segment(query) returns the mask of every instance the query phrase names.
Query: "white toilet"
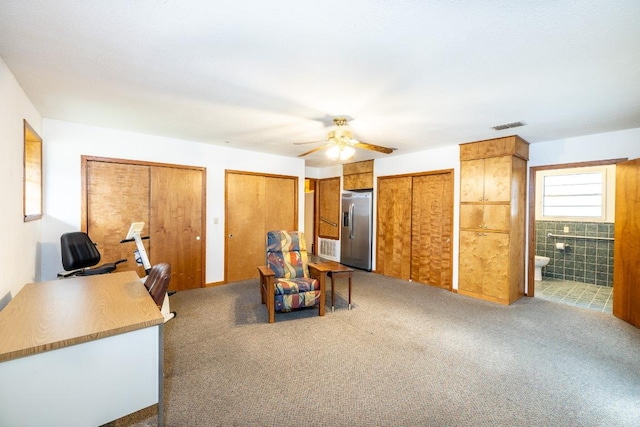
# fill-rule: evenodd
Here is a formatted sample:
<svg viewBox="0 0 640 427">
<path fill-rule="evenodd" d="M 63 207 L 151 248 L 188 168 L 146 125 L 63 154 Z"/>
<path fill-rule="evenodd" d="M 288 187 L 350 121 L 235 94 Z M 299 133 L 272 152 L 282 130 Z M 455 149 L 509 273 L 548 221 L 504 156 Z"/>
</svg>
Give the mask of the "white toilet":
<svg viewBox="0 0 640 427">
<path fill-rule="evenodd" d="M 550 261 L 549 257 L 535 255 L 535 271 L 534 280 L 539 281 L 543 280 L 542 279 L 542 267 L 546 266 Z"/>
</svg>

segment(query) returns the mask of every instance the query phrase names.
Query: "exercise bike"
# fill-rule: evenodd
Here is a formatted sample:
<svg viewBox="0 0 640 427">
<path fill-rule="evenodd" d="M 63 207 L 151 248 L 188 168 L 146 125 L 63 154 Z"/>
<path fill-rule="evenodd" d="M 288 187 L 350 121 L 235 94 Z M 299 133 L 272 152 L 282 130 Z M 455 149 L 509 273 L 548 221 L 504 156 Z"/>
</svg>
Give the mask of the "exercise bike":
<svg viewBox="0 0 640 427">
<path fill-rule="evenodd" d="M 125 239 L 121 240 L 120 243 L 135 242 L 136 244 L 136 250 L 134 250 L 134 257 L 137 265 L 144 267 L 145 273 L 145 277 L 140 279 L 144 284 L 151 270 L 151 265 L 142 240 L 148 240 L 150 236 L 141 237 L 141 231 L 143 230 L 145 223 L 143 222 L 136 222 L 132 223 Z M 168 291 L 165 295 L 161 310 L 165 323 L 175 317 L 178 313 L 170 311 L 169 296 Z"/>
</svg>

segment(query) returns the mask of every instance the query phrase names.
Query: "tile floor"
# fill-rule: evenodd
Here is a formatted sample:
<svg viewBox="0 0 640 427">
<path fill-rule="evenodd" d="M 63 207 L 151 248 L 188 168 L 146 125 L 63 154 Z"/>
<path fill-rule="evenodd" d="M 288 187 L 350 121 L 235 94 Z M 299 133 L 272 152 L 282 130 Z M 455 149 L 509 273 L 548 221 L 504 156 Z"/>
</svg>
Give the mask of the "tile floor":
<svg viewBox="0 0 640 427">
<path fill-rule="evenodd" d="M 590 309 L 611 314 L 613 302 L 612 292 L 613 288 L 609 287 L 544 277 L 542 281 L 535 281 L 535 296 L 547 300 L 569 305 Z"/>
</svg>

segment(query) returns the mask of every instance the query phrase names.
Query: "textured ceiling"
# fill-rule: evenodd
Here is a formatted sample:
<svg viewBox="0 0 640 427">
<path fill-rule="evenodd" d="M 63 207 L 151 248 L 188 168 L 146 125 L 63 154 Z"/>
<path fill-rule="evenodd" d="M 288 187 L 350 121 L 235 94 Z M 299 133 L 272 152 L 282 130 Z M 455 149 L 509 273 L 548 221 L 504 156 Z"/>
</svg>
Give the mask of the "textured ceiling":
<svg viewBox="0 0 640 427">
<path fill-rule="evenodd" d="M 310 150 L 314 145 L 297 146 L 292 143 L 325 139 L 331 116 L 348 115 L 354 136 L 368 143 L 398 148 L 392 156 L 430 148 L 517 133 L 531 143 L 640 126 L 640 0 L 593 1 L 495 0 L 428 1 L 170 0 L 51 1 L 3 0 L 0 4 L 0 55 L 43 117 L 291 156 Z M 322 151 L 307 157 L 307 166 L 329 165 Z M 491 126 L 523 120 L 525 127 L 493 132 Z M 355 161 L 386 156 L 359 149 Z"/>
</svg>

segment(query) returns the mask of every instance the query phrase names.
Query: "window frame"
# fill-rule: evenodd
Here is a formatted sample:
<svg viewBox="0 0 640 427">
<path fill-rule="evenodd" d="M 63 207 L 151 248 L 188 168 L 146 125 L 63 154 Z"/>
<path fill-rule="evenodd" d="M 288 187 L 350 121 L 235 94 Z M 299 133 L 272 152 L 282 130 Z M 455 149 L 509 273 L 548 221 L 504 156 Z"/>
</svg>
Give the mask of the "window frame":
<svg viewBox="0 0 640 427">
<path fill-rule="evenodd" d="M 536 175 L 536 210 L 535 214 L 537 220 L 552 221 L 593 222 L 614 222 L 615 214 L 615 165 L 604 165 L 600 166 L 594 166 L 559 169 L 554 169 L 538 171 Z M 586 173 L 602 173 L 602 203 L 603 211 L 602 215 L 598 217 L 590 216 L 548 216 L 543 215 L 544 200 L 544 177 L 551 176 L 584 174 Z"/>
</svg>

